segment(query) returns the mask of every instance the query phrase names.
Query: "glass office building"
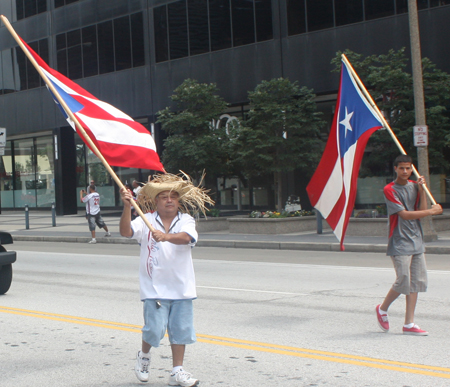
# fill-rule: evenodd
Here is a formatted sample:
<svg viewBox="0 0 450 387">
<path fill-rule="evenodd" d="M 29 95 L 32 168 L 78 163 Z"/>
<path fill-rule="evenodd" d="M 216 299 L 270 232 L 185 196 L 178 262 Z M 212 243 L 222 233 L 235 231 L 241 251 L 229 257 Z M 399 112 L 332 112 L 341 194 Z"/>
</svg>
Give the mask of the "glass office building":
<svg viewBox="0 0 450 387">
<path fill-rule="evenodd" d="M 108 102 L 125 112 L 153 132 L 157 146 L 161 151 L 164 136 L 156 123 L 155 113 L 170 104 L 169 95 L 187 78 L 216 83 L 223 98 L 230 104 L 229 115 L 239 117 L 247 108 L 247 93 L 263 80 L 285 77 L 311 88 L 318 94 L 317 103 L 327 121 L 331 121 L 338 83 L 330 61 L 338 50 L 348 49 L 367 55 L 384 53 L 391 48 L 410 47 L 406 0 L 71 0 L 1 0 L 0 13 L 8 18 L 19 35 L 52 67 L 76 82 L 100 99 Z M 55 202 L 58 215 L 75 213 L 79 207 L 78 190 L 86 187 L 91 179 L 95 180 L 104 208 L 119 208 L 120 204 L 117 188 L 98 160 L 67 124 L 36 72 L 5 28 L 0 26 L 0 127 L 7 129 L 7 143 L 0 161 L 1 208 L 22 208 L 26 204 L 31 207 L 48 208 Z M 446 38 L 450 32 L 450 0 L 418 0 L 423 55 L 430 58 L 442 70 L 450 72 L 450 64 Z M 152 171 L 114 168 L 122 181 L 145 181 Z M 218 189 L 224 205 L 235 203 L 232 180 Z M 358 200 L 362 203 L 378 202 L 380 193 L 365 189 L 362 181 Z M 290 181 L 292 191 L 304 193 L 305 182 L 301 178 Z M 446 202 L 446 188 L 442 189 L 442 175 L 435 182 Z M 268 192 L 257 191 L 258 201 L 264 204 Z"/>
</svg>

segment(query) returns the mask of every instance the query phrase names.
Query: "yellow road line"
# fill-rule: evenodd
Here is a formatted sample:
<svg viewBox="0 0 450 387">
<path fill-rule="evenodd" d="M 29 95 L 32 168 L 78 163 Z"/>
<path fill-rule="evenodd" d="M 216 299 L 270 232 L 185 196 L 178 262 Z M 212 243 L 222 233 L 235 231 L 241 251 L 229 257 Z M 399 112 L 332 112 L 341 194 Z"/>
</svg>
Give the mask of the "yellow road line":
<svg viewBox="0 0 450 387">
<path fill-rule="evenodd" d="M 266 343 L 201 334 L 197 334 L 198 341 L 209 344 L 225 346 L 275 354 L 307 358 L 324 361 L 354 365 L 416 374 L 450 379 L 450 368 L 431 366 L 366 357 L 362 356 L 323 351 Z M 45 312 L 0 306 L 0 312 L 5 313 L 71 323 L 123 331 L 140 333 L 142 326 L 116 322 Z"/>
</svg>

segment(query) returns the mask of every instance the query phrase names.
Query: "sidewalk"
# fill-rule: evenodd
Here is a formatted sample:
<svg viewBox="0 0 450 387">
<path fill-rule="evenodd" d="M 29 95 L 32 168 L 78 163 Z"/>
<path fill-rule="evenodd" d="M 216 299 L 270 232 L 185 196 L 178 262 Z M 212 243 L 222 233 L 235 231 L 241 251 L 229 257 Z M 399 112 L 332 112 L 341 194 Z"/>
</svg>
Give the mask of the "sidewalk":
<svg viewBox="0 0 450 387">
<path fill-rule="evenodd" d="M 31 209 L 29 213 L 29 229 L 26 228 L 24 211 L 20 212 L 3 211 L 0 215 L 0 231 L 5 231 L 10 233 L 15 241 L 60 242 L 70 242 L 87 243 L 91 238 L 87 222 L 84 215 L 84 211 L 79 211 L 77 215 L 56 216 L 56 227 L 53 227 L 51 213 L 47 212 L 35 211 Z M 314 232 L 309 232 L 275 235 L 234 234 L 227 231 L 201 232 L 197 246 L 202 247 L 244 248 L 261 249 L 290 250 L 339 251 L 339 243 L 332 232 L 327 232 L 320 235 Z M 385 253 L 386 249 L 387 238 L 379 237 L 361 237 L 347 236 L 345 240 L 345 249 L 349 252 L 374 252 Z M 104 219 L 113 237 L 105 238 L 103 230 L 96 229 L 97 243 L 136 244 L 135 241 L 120 236 L 119 231 L 120 212 L 114 211 L 101 211 Z M 450 254 L 450 230 L 438 234 L 438 240 L 427 244 L 427 254 Z"/>
</svg>

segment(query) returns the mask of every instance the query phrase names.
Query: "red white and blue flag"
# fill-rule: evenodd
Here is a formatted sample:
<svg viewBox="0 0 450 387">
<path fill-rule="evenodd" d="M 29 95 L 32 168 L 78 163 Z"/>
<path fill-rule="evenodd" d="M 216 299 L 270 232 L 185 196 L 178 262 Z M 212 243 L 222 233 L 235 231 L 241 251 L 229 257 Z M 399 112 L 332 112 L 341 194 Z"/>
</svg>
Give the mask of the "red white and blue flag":
<svg viewBox="0 0 450 387">
<path fill-rule="evenodd" d="M 312 206 L 318 210 L 327 221 L 340 243 L 342 251 L 344 249 L 343 243 L 350 216 L 354 206 L 357 189 L 357 180 L 361 162 L 368 139 L 375 131 L 383 127 L 382 123 L 377 114 L 363 94 L 347 65 L 342 62 L 340 84 L 334 118 L 328 140 L 320 162 L 311 180 L 307 186 L 307 190 Z"/>
<path fill-rule="evenodd" d="M 147 129 L 127 115 L 113 106 L 100 100 L 60 73 L 52 69 L 21 39 L 26 47 L 69 108 L 110 166 L 147 169 L 160 171 L 164 171 L 156 150 L 155 142 Z M 69 123 L 78 133 L 85 143 L 89 145 L 74 123 L 53 95 L 52 95 Z"/>
</svg>

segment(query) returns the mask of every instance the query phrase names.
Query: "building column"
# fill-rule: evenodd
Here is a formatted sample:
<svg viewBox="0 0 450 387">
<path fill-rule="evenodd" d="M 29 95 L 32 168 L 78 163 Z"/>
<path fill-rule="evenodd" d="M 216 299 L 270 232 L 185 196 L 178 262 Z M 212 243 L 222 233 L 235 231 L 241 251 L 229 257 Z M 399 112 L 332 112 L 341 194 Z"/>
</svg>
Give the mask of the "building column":
<svg viewBox="0 0 450 387">
<path fill-rule="evenodd" d="M 75 131 L 70 127 L 61 127 L 53 130 L 53 138 L 55 150 L 55 202 L 57 215 L 64 215 L 77 214 L 77 201 L 78 199 L 76 190 L 77 186 L 76 181 L 76 160 Z"/>
</svg>

